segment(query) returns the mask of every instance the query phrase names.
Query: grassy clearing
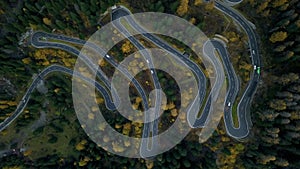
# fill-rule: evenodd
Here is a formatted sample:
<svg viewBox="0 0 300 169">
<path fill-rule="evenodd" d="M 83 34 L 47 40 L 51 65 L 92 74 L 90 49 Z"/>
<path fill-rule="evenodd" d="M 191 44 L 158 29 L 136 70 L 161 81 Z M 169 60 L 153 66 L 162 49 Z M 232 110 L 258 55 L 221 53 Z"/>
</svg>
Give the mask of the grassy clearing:
<svg viewBox="0 0 300 169">
<path fill-rule="evenodd" d="M 232 110 L 232 115 L 234 127 L 239 127 L 238 117 L 237 112 L 237 107 L 239 102 L 240 101 L 236 100 L 233 105 Z"/>
</svg>

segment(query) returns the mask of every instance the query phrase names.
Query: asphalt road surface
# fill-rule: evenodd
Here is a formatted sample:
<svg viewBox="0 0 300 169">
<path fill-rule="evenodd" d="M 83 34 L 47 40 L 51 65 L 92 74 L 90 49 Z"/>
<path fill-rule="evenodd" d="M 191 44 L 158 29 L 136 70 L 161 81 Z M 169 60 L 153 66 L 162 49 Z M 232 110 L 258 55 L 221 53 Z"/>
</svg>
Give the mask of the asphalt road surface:
<svg viewBox="0 0 300 169">
<path fill-rule="evenodd" d="M 226 4 L 229 4 L 231 6 L 241 3 L 243 0 L 226 0 L 224 1 L 228 3 Z"/>
<path fill-rule="evenodd" d="M 204 74 L 197 64 L 192 61 L 176 49 L 163 40 L 157 36 L 147 32 L 144 28 L 137 23 L 134 18 L 129 15 L 130 16 L 125 18 L 132 28 L 141 33 L 141 35 L 145 37 L 148 40 L 172 55 L 176 59 L 178 60 L 188 67 L 194 74 L 198 83 L 198 92 L 196 97 L 193 102 L 190 106 L 190 109 L 187 114 L 188 114 L 188 121 L 191 127 L 195 126 L 194 125 L 194 123 L 197 119 L 197 116 L 200 109 L 200 106 L 204 100 L 206 93 L 206 78 Z M 123 7 L 119 7 L 125 11 L 129 11 L 129 10 Z"/>
<path fill-rule="evenodd" d="M 251 122 L 249 111 L 250 104 L 253 96 L 257 87 L 259 79 L 259 75 L 255 70 L 253 73 L 250 81 L 238 105 L 237 111 L 239 124 L 239 128 L 235 128 L 233 124 L 231 108 L 226 108 L 231 106 L 234 102 L 237 94 L 239 90 L 239 83 L 235 73 L 230 63 L 228 58 L 228 54 L 226 48 L 217 41 L 211 41 L 215 47 L 221 55 L 223 62 L 225 62 L 225 67 L 227 72 L 229 83 L 229 91 L 226 98 L 225 104 L 224 117 L 227 133 L 234 138 L 239 139 L 246 137 L 249 133 L 249 129 Z M 258 48 L 254 31 L 249 21 L 247 20 L 236 11 L 230 7 L 226 6 L 224 3 L 216 1 L 214 6 L 237 21 L 242 27 L 246 32 L 249 38 L 249 42 L 252 61 L 252 64 L 256 66 L 256 67 L 260 67 L 260 60 Z M 196 70 L 198 66 L 169 45 L 155 35 L 149 33 L 136 22 L 133 17 L 126 17 L 126 19 L 132 28 L 141 33 L 147 39 L 163 49 L 169 52 L 180 59 L 190 67 L 194 72 L 198 78 L 198 83 L 200 80 L 204 81 L 205 76 L 201 79 L 202 72 L 201 69 Z M 191 127 L 203 127 L 207 116 L 210 111 L 209 106 L 211 102 L 211 96 L 210 94 L 207 101 L 203 111 L 200 118 L 196 119 L 196 123 L 190 123 Z M 195 100 L 195 103 L 201 104 L 203 99 L 205 96 L 205 92 L 201 92 L 201 89 L 205 89 L 205 87 L 199 83 L 199 94 L 200 100 Z M 120 7 L 123 11 L 123 15 L 127 11 L 128 15 L 130 15 L 130 11 L 124 7 Z M 191 115 L 187 118 L 191 120 L 188 121 L 193 121 L 196 117 Z M 234 2 L 241 2 L 239 1 L 231 1 Z"/>
<path fill-rule="evenodd" d="M 143 45 L 133 36 L 130 33 L 122 24 L 120 20 L 121 17 L 124 16 L 128 15 L 127 11 L 120 10 L 123 8 L 116 8 L 118 9 L 112 11 L 112 19 L 116 21 L 113 22 L 113 24 L 119 31 L 125 37 L 135 46 L 142 55 L 147 64 L 149 70 L 150 69 L 152 80 L 152 81 L 156 90 L 155 91 L 155 97 L 154 112 L 148 112 L 144 115 L 145 117 L 145 121 L 143 131 L 143 138 L 147 138 L 142 140 L 141 147 L 144 150 L 141 150 L 141 155 L 147 157 L 149 153 L 150 154 L 154 154 L 156 149 L 154 145 L 157 145 L 157 137 L 153 137 L 158 135 L 158 129 L 159 119 L 158 117 L 161 110 L 161 105 L 162 99 L 160 82 L 159 81 L 155 67 L 153 63 L 151 55 Z M 151 121 L 151 116 L 153 116 L 149 113 L 154 113 L 154 119 L 155 120 Z M 150 121 L 152 122 L 147 122 Z"/>
<path fill-rule="evenodd" d="M 224 121 L 226 126 L 226 130 L 229 135 L 234 138 L 239 139 L 245 138 L 249 133 L 251 122 L 249 110 L 252 98 L 256 90 L 260 76 L 255 69 L 238 105 L 237 111 L 239 126 L 238 128 L 234 127 L 232 116 L 232 106 L 239 90 L 239 82 L 229 59 L 229 55 L 224 45 L 220 41 L 210 40 L 211 45 L 204 48 L 204 52 L 210 56 L 215 65 L 219 64 L 211 52 L 213 49 L 219 52 L 224 65 L 229 83 L 229 88 L 226 97 L 224 115 Z M 46 40 L 41 40 L 41 38 L 50 38 L 82 45 L 87 45 L 104 57 L 104 59 L 125 75 L 129 79 L 130 79 L 141 96 L 145 110 L 149 110 L 148 99 L 143 89 L 139 83 L 125 68 L 121 67 L 112 57 L 108 57 L 107 53 L 96 45 L 82 40 L 60 35 L 49 34 L 42 32 L 35 32 L 32 38 L 32 45 L 38 48 L 55 48 L 64 50 L 78 56 L 88 65 L 91 70 L 97 70 L 97 77 L 104 83 L 107 88 L 112 89 L 110 80 L 105 75 L 87 56 L 81 55 L 77 49 L 71 46 L 62 43 L 54 42 L 49 42 Z M 31 94 L 42 78 L 52 72 L 56 71 L 76 76 L 88 83 L 95 86 L 103 96 L 105 100 L 106 107 L 111 110 L 115 110 L 117 104 L 112 101 L 110 94 L 103 86 L 94 80 L 84 77 L 78 72 L 74 72 L 67 68 L 56 65 L 52 65 L 43 70 L 33 81 L 15 110 L 13 114 L 0 124 L 0 131 L 6 128 L 15 119 L 22 113 L 27 104 Z M 126 19 L 130 26 L 139 32 L 141 32 L 144 37 L 169 53 L 189 67 L 193 72 L 197 79 L 198 83 L 198 89 L 197 97 L 191 104 L 191 108 L 200 108 L 194 105 L 201 105 L 204 100 L 206 92 L 206 78 L 199 66 L 163 40 L 156 36 L 147 32 L 131 17 L 127 17 Z M 260 67 L 261 63 L 255 32 L 250 22 L 234 9 L 219 1 L 215 1 L 215 8 L 229 16 L 237 22 L 244 30 L 248 36 L 251 56 L 253 66 Z M 188 114 L 188 120 L 191 127 L 204 127 L 207 115 L 211 112 L 210 105 L 214 99 L 211 91 L 200 118 L 195 118 L 195 114 Z M 147 53 L 143 53 L 144 58 L 149 61 L 149 68 L 155 72 L 152 77 L 154 83 L 158 83 L 154 86 L 160 88 L 154 67 L 151 58 Z M 145 137 L 151 133 L 158 133 L 158 129 L 154 123 L 145 127 L 144 126 Z M 136 39 L 129 36 L 129 40 L 140 50 L 145 49 Z M 117 15 L 131 14 L 128 10 L 122 7 Z M 218 90 L 222 81 L 221 79 L 214 84 L 213 90 Z M 127 36 L 126 32 L 122 26 L 118 25 L 118 29 Z M 237 0 L 227 0 L 235 3 L 240 2 Z M 218 65 L 215 70 L 218 72 Z M 196 122 L 198 123 L 191 123 L 191 121 Z"/>
<path fill-rule="evenodd" d="M 250 106 L 252 99 L 252 98 L 256 91 L 260 77 L 260 74 L 255 70 L 254 70 L 248 83 L 246 90 L 245 90 L 237 108 L 239 121 L 239 128 L 244 128 L 242 129 L 234 129 L 233 125 L 231 128 L 226 128 L 229 135 L 237 139 L 240 139 L 246 137 L 249 133 L 249 128 L 250 128 L 252 124 L 250 114 Z M 232 18 L 233 19 L 241 26 L 246 33 L 248 37 L 251 56 L 252 64 L 257 67 L 261 67 L 261 63 L 258 46 L 255 32 L 250 22 L 239 13 L 239 12 L 223 3 L 219 1 L 215 1 L 215 8 L 216 8 Z M 241 120 L 241 119 L 245 119 L 246 120 Z M 243 123 L 245 124 L 240 124 Z"/>
<path fill-rule="evenodd" d="M 107 108 L 110 110 L 114 110 L 116 109 L 115 105 L 110 96 L 109 92 L 106 91 L 105 87 L 104 87 L 96 81 L 83 76 L 81 73 L 77 72 L 65 67 L 57 65 L 52 65 L 46 68 L 41 72 L 39 74 L 33 81 L 30 86 L 27 90 L 22 99 L 19 103 L 16 109 L 12 115 L 6 119 L 1 123 L 0 124 L 0 131 L 4 130 L 7 127 L 22 113 L 28 102 L 30 98 L 31 93 L 32 93 L 42 79 L 49 74 L 53 72 L 61 72 L 73 76 L 77 77 L 81 79 L 87 83 L 96 87 L 97 91 L 99 91 L 105 99 L 105 103 Z"/>
</svg>

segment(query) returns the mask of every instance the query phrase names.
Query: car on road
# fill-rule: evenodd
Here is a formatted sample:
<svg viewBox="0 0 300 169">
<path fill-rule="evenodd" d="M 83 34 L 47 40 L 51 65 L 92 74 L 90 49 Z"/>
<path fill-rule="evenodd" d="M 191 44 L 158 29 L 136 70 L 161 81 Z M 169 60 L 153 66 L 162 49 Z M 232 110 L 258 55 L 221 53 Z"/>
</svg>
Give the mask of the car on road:
<svg viewBox="0 0 300 169">
<path fill-rule="evenodd" d="M 255 54 L 255 50 L 252 50 L 252 53 Z"/>
<path fill-rule="evenodd" d="M 255 66 L 257 65 L 254 65 L 254 69 L 255 71 L 257 67 Z"/>
<path fill-rule="evenodd" d="M 231 102 L 228 102 L 227 106 L 230 107 L 231 106 Z"/>
</svg>

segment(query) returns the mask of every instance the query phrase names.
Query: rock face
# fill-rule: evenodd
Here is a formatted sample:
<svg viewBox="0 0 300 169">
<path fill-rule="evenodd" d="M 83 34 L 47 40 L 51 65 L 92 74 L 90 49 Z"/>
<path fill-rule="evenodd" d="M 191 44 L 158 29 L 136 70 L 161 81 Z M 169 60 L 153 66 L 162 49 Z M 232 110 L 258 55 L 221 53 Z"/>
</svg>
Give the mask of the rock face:
<svg viewBox="0 0 300 169">
<path fill-rule="evenodd" d="M 0 78 L 0 99 L 7 100 L 8 100 L 15 97 L 17 92 L 16 91 L 15 87 L 9 80 L 4 78 Z"/>
</svg>

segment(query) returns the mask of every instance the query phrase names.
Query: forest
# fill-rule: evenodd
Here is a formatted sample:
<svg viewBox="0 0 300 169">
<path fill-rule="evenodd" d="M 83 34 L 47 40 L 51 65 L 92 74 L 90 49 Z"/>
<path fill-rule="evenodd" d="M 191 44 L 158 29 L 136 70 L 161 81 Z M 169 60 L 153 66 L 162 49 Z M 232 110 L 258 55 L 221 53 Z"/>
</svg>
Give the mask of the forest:
<svg viewBox="0 0 300 169">
<path fill-rule="evenodd" d="M 171 150 L 152 159 L 129 159 L 108 153 L 87 137 L 76 117 L 73 108 L 71 92 L 71 77 L 63 74 L 54 73 L 45 79 L 46 86 L 48 91 L 45 95 L 35 90 L 28 105 L 20 117 L 8 128 L 0 133 L 0 151 L 10 149 L 18 150 L 9 153 L 5 156 L 0 155 L 0 168 L 10 169 L 27 168 L 152 168 L 198 168 L 211 169 L 220 168 L 224 169 L 247 168 L 279 168 L 296 169 L 300 168 L 300 76 L 299 72 L 300 68 L 300 1 L 296 0 L 245 0 L 240 4 L 234 7 L 255 24 L 257 33 L 263 66 L 260 84 L 251 106 L 251 117 L 253 124 L 249 137 L 241 142 L 233 139 L 226 134 L 223 121 L 219 125 L 211 138 L 204 143 L 199 143 L 197 134 L 200 130 L 194 130 L 179 144 Z M 32 76 L 47 66 L 53 64 L 60 64 L 71 68 L 75 63 L 76 58 L 64 51 L 51 49 L 36 49 L 30 46 L 25 33 L 29 30 L 38 30 L 77 37 L 85 40 L 93 32 L 99 29 L 106 23 L 104 14 L 110 6 L 121 4 L 129 8 L 133 13 L 148 11 L 163 12 L 177 15 L 187 20 L 203 30 L 208 36 L 212 36 L 216 33 L 221 34 L 229 39 L 229 50 L 234 67 L 242 78 L 242 82 L 246 83 L 250 71 L 247 47 L 244 42 L 246 37 L 244 33 L 236 29 L 230 20 L 227 28 L 226 24 L 228 19 L 217 10 L 213 8 L 213 2 L 206 3 L 202 0 L 102 0 L 70 0 L 66 1 L 30 0 L 24 1 L 10 0 L 0 2 L 0 121 L 11 115 L 32 80 Z M 116 130 L 125 135 L 131 133 L 137 137 L 141 135 L 142 127 L 139 123 L 133 123 L 115 114 L 111 116 L 107 111 L 109 122 Z M 169 90 L 169 96 L 173 98 L 166 108 L 168 115 L 165 119 L 166 125 L 171 125 L 172 120 L 177 119 L 176 108 L 176 92 Z M 114 52 L 118 55 L 131 52 L 132 46 L 125 42 Z M 159 76 L 164 79 L 163 83 L 169 78 L 161 72 Z M 140 104 L 140 98 L 133 101 L 136 107 Z M 97 96 L 97 103 L 103 104 L 103 99 Z M 99 63 L 101 67 L 107 63 Z M 163 84 L 167 89 L 169 84 Z M 46 112 L 46 121 L 43 117 Z"/>
</svg>

